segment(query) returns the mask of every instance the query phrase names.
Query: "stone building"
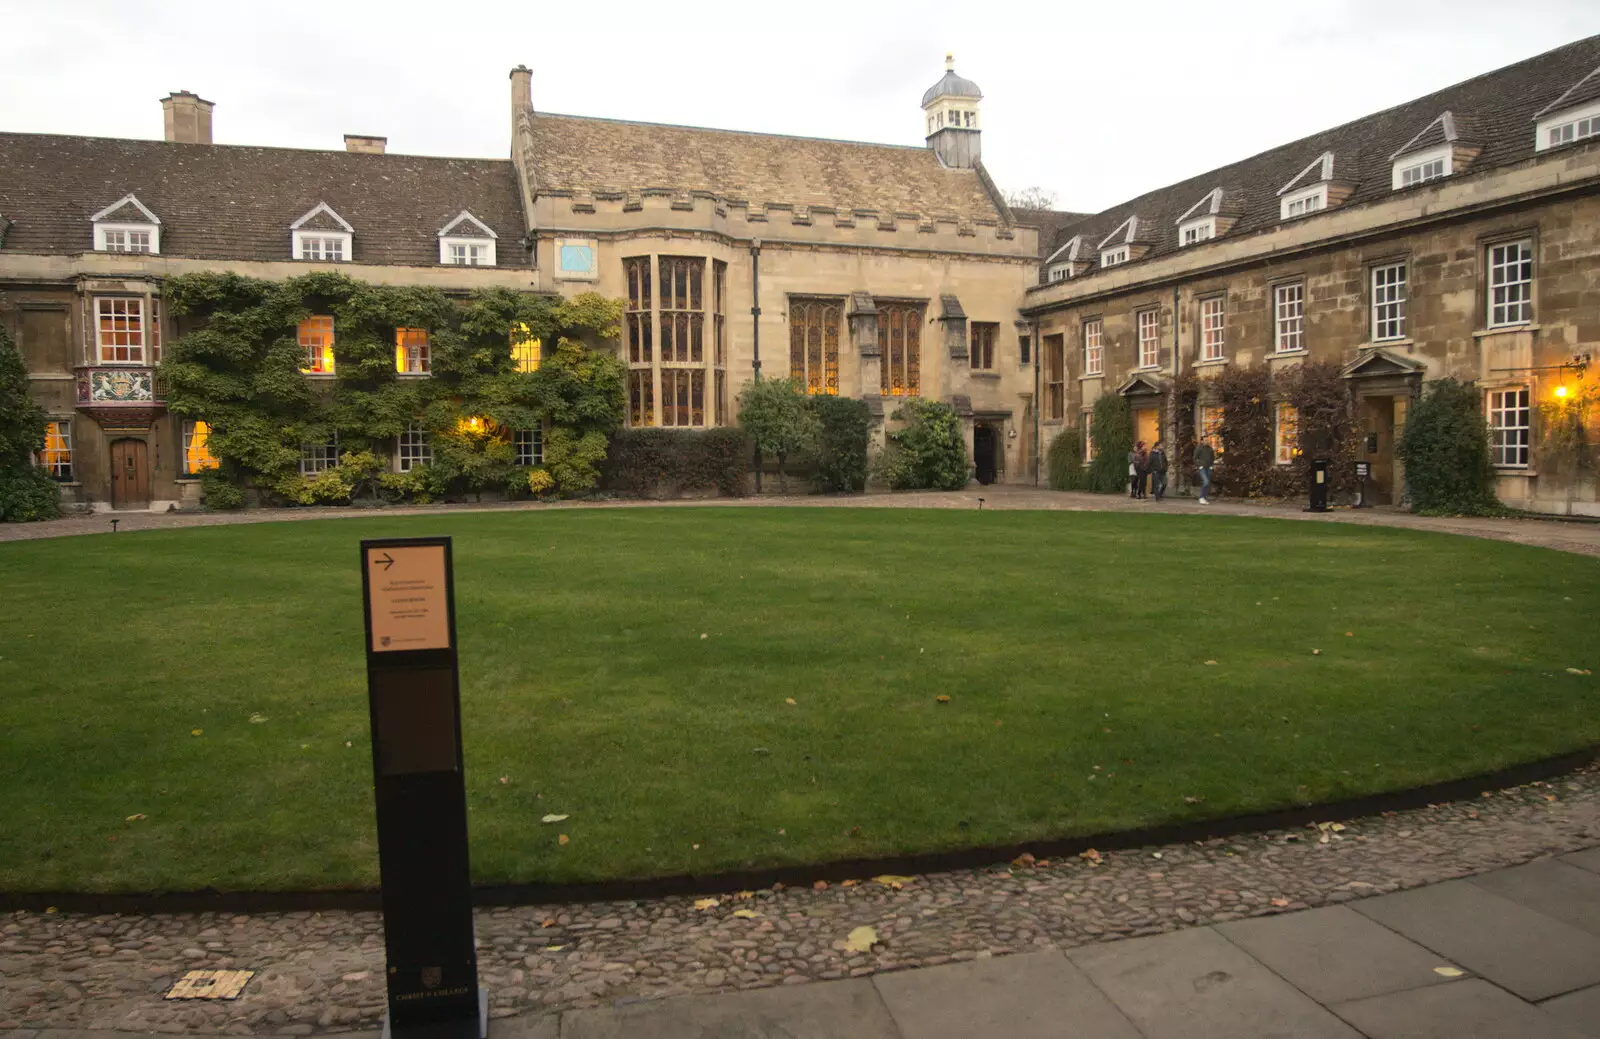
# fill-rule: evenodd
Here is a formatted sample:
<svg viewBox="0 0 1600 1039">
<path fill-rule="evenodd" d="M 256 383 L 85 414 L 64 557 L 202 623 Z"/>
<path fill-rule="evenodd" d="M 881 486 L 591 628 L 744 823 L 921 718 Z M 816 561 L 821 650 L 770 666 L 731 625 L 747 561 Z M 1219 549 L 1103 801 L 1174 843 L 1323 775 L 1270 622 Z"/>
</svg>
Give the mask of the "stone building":
<svg viewBox="0 0 1600 1039">
<path fill-rule="evenodd" d="M 1101 394 L 1123 393 L 1133 406 L 1139 438 L 1173 437 L 1176 421 L 1193 421 L 1197 437 L 1213 436 L 1221 415 L 1204 382 L 1227 366 L 1265 365 L 1276 371 L 1312 358 L 1341 365 L 1363 430 L 1377 501 L 1401 500 L 1406 480 L 1394 450 L 1410 405 L 1426 380 L 1449 376 L 1477 382 L 1491 431 L 1499 497 L 1508 504 L 1542 512 L 1599 514 L 1594 477 L 1541 451 L 1539 404 L 1582 394 L 1600 370 L 1600 152 L 1600 37 L 1594 37 L 1146 194 L 1057 231 L 1045 246 L 1039 284 L 1028 289 L 1020 309 L 1036 324 L 1041 348 L 1041 443 L 1047 446 L 1065 427 L 1085 428 L 1087 412 Z M 1298 464 L 1294 408 L 1273 401 L 1277 464 Z M 1175 415 L 1172 387 L 1182 373 L 1195 373 L 1202 387 L 1195 415 Z"/>
<path fill-rule="evenodd" d="M 213 145 L 212 103 L 184 91 L 163 99 L 164 142 L 0 133 L 0 318 L 14 335 L 52 426 L 40 461 L 62 480 L 65 500 L 103 507 L 169 507 L 198 501 L 197 471 L 208 464 L 205 422 L 184 422 L 166 413 L 157 372 L 162 342 L 183 331 L 161 310 L 163 279 L 185 272 L 222 269 L 269 280 L 329 268 L 368 282 L 436 286 L 461 293 L 490 285 L 564 295 L 593 290 L 629 301 L 620 354 L 628 366 L 628 423 L 693 429 L 732 423 L 737 393 L 756 372 L 801 377 L 814 392 L 863 396 L 882 418 L 898 398 L 916 394 L 952 402 L 961 412 L 979 480 L 1017 478 L 1033 455 L 1033 372 L 1021 348 L 1018 300 L 1037 269 L 1037 233 L 1014 218 L 980 161 L 980 90 L 950 70 L 922 98 L 926 146 L 901 147 L 554 115 L 535 110 L 529 70 L 511 72 L 511 160 L 446 159 L 387 154 L 385 138 L 347 135 L 345 152 Z M 337 379 L 337 333 L 330 318 L 313 318 L 300 329 L 308 379 Z M 427 345 L 395 330 L 401 376 L 427 376 Z M 330 465 L 337 454 L 309 444 L 302 468 Z M 418 445 L 396 442 L 393 463 L 405 469 Z"/>
</svg>

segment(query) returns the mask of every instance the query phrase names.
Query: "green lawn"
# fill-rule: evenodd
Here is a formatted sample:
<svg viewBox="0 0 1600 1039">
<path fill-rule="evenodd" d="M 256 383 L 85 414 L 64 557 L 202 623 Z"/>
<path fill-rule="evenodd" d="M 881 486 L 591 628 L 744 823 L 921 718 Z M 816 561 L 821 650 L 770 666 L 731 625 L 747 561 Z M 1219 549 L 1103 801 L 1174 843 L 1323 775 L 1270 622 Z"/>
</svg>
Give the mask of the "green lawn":
<svg viewBox="0 0 1600 1039">
<path fill-rule="evenodd" d="M 916 510 L 674 508 L 537 511 L 273 523 L 0 544 L 0 890 L 286 889 L 374 885 L 376 870 L 357 544 L 361 536 L 454 535 L 472 859 L 479 882 L 573 881 L 812 862 L 1099 832 L 1326 800 L 1462 776 L 1600 742 L 1600 683 L 1565 669 L 1599 666 L 1600 561 L 1515 545 L 1390 529 L 1221 517 Z"/>
</svg>

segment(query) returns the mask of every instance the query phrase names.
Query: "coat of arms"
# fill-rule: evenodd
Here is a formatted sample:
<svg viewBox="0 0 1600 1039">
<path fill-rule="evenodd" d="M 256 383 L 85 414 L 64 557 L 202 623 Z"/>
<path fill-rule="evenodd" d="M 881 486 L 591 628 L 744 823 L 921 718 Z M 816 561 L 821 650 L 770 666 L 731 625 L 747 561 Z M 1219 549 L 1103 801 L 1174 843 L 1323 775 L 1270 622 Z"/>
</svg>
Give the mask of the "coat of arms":
<svg viewBox="0 0 1600 1039">
<path fill-rule="evenodd" d="M 420 979 L 423 986 L 428 989 L 437 988 L 442 982 L 442 967 L 436 966 L 421 967 Z"/>
</svg>

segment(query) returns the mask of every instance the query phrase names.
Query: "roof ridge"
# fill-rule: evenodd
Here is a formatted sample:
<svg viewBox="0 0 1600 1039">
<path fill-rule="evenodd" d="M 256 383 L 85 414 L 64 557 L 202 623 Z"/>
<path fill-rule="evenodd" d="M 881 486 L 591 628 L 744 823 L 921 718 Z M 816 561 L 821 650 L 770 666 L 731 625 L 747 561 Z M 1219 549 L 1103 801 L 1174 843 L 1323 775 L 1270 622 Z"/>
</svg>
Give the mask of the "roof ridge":
<svg viewBox="0 0 1600 1039">
<path fill-rule="evenodd" d="M 398 152 L 373 153 L 369 152 L 351 152 L 343 148 L 316 148 L 292 146 L 225 143 L 195 144 L 148 138 L 130 138 L 99 135 L 49 133 L 0 130 L 0 139 L 18 137 L 160 146 L 321 154 L 360 157 L 357 161 L 404 159 L 500 163 L 510 164 L 512 160 L 488 157 L 432 155 Z"/>
<path fill-rule="evenodd" d="M 541 111 L 535 110 L 533 114 L 534 118 L 549 117 L 650 127 L 655 127 L 747 136 L 850 145 L 873 148 L 885 148 L 912 151 L 931 151 L 927 145 L 909 145 L 787 134 L 657 122 L 644 120 L 634 120 Z"/>
</svg>

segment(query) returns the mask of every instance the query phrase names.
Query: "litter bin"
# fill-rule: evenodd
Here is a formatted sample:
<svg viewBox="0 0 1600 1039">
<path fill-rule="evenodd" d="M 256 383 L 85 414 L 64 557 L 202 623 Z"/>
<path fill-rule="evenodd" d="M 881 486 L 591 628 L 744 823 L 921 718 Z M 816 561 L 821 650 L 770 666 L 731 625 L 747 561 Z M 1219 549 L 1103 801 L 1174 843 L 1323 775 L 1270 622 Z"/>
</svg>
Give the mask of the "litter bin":
<svg viewBox="0 0 1600 1039">
<path fill-rule="evenodd" d="M 1309 495 L 1310 499 L 1307 511 L 1314 512 L 1328 512 L 1329 482 L 1329 472 L 1331 461 L 1326 458 L 1313 458 L 1311 464 Z"/>
</svg>

